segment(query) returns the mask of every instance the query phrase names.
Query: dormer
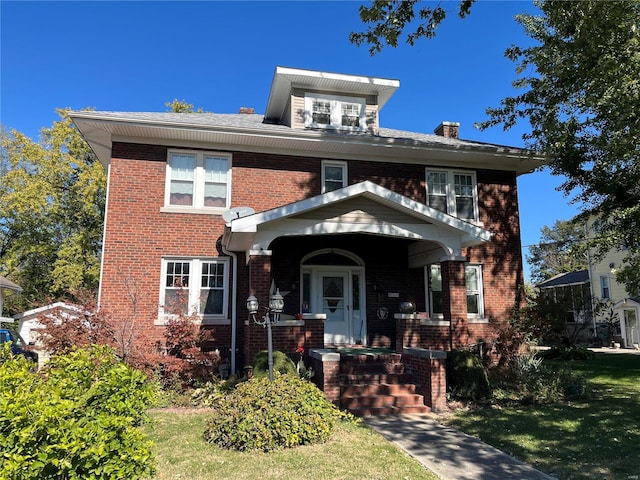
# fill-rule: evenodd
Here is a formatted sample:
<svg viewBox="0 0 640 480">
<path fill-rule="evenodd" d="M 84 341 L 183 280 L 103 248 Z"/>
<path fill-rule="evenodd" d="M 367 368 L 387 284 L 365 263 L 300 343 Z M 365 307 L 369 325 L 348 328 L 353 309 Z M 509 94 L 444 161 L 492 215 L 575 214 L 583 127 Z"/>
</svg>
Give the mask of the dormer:
<svg viewBox="0 0 640 480">
<path fill-rule="evenodd" d="M 362 133 L 377 134 L 379 127 L 379 112 L 399 86 L 399 80 L 350 75 L 299 69 L 278 66 L 275 71 L 265 115 L 265 122 L 283 124 L 295 129 L 305 129 L 346 133 Z"/>
</svg>

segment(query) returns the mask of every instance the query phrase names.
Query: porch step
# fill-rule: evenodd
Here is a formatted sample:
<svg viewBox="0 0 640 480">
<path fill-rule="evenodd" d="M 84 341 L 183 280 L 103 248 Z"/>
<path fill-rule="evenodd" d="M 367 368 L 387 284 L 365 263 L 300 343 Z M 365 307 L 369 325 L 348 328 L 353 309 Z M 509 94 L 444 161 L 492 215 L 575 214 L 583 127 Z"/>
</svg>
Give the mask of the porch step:
<svg viewBox="0 0 640 480">
<path fill-rule="evenodd" d="M 358 416 L 401 414 L 415 414 L 428 413 L 431 409 L 424 404 L 424 397 L 416 393 L 416 386 L 411 382 L 412 378 L 410 374 L 405 372 L 400 355 L 392 354 L 362 355 L 341 355 L 340 370 L 341 393 L 340 398 L 340 407 Z"/>
</svg>

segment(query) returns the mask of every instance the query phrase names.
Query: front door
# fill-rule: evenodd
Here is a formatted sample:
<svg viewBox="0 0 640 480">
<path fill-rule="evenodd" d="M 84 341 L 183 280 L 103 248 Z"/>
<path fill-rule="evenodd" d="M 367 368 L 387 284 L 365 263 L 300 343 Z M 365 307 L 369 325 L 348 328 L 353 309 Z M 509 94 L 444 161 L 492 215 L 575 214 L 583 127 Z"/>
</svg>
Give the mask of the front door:
<svg viewBox="0 0 640 480">
<path fill-rule="evenodd" d="M 625 337 L 625 346 L 630 347 L 634 345 L 640 343 L 640 327 L 637 316 L 637 311 L 634 309 L 624 309 L 624 323 L 625 328 L 623 332 L 622 332 Z"/>
<path fill-rule="evenodd" d="M 318 303 L 321 307 L 321 313 L 326 314 L 325 329 L 325 344 L 343 344 L 350 343 L 351 337 L 350 320 L 351 294 L 349 286 L 349 275 L 345 272 L 320 272 L 319 280 L 318 299 Z"/>
</svg>

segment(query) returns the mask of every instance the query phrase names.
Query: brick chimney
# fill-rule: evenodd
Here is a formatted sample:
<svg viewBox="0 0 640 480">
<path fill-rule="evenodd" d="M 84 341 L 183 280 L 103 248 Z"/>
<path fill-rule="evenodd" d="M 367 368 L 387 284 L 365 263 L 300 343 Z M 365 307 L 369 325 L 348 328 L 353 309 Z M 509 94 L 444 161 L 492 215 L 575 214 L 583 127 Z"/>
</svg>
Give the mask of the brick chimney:
<svg viewBox="0 0 640 480">
<path fill-rule="evenodd" d="M 239 113 L 242 114 L 253 114 L 255 113 L 255 109 L 250 107 L 240 107 Z"/>
<path fill-rule="evenodd" d="M 459 126 L 460 126 L 459 122 L 452 122 L 444 121 L 433 131 L 436 135 L 454 139 L 459 139 Z"/>
</svg>

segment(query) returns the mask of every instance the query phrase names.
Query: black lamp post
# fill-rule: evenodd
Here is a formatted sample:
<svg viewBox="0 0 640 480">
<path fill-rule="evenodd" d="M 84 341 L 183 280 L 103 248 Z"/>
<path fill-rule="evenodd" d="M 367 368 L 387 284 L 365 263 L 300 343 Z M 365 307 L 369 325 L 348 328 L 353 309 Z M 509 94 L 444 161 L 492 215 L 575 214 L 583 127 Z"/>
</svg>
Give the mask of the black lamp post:
<svg viewBox="0 0 640 480">
<path fill-rule="evenodd" d="M 280 315 L 283 311 L 284 303 L 283 297 L 277 288 L 276 292 L 269 297 L 269 306 L 266 308 L 264 316 L 260 317 L 256 317 L 259 307 L 259 303 L 257 299 L 254 295 L 250 295 L 247 299 L 247 308 L 255 323 L 267 328 L 268 346 L 268 358 L 269 380 L 273 382 L 273 358 L 272 335 L 271 326 L 280 320 Z"/>
</svg>

